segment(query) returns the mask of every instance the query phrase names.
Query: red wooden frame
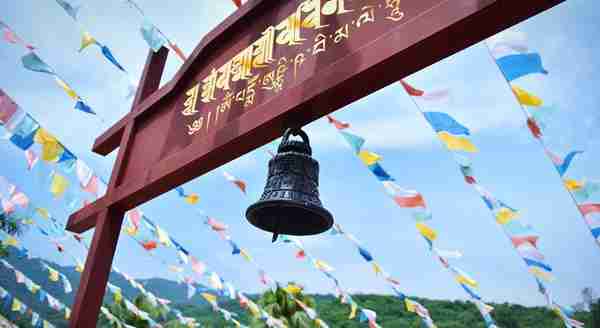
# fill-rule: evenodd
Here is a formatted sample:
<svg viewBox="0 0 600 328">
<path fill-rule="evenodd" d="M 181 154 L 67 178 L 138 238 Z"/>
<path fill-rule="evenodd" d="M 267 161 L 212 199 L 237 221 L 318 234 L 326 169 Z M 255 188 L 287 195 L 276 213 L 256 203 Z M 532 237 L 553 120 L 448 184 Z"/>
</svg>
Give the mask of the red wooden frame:
<svg viewBox="0 0 600 328">
<path fill-rule="evenodd" d="M 136 166 L 137 174 L 131 179 L 125 170 L 132 160 L 132 154 L 144 156 L 134 138 L 160 113 L 172 110 L 170 101 L 185 94 L 184 87 L 199 69 L 215 61 L 215 54 L 234 36 L 239 37 L 240 33 L 255 33 L 264 27 L 252 23 L 265 17 L 266 13 L 278 14 L 278 10 L 292 2 L 280 0 L 251 0 L 207 35 L 172 80 L 158 89 L 168 52 L 165 48 L 149 55 L 131 112 L 96 139 L 92 151 L 104 155 L 120 148 L 106 195 L 70 216 L 67 229 L 74 232 L 81 232 L 96 227 L 73 310 L 70 327 L 95 327 L 125 212 L 252 150 L 280 136 L 285 128 L 302 126 L 352 102 L 378 90 L 521 21 L 565 0 L 426 0 L 436 4 L 394 28 L 373 36 L 369 44 L 346 49 L 335 63 L 318 68 L 311 77 L 289 88 L 240 116 L 232 118 L 226 126 L 200 138 L 193 139 L 190 144 L 164 158 L 151 155 L 144 159 L 145 166 Z M 410 9 L 425 0 L 402 0 L 402 4 Z M 162 141 L 167 130 L 151 136 Z M 161 120 L 171 117 L 160 116 Z"/>
</svg>

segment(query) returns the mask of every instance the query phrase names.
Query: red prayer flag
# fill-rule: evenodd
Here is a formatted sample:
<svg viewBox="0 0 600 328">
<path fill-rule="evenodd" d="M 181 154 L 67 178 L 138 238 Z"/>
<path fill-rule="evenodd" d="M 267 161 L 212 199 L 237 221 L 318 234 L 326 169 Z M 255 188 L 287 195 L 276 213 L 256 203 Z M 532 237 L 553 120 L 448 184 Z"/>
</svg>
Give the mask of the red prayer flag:
<svg viewBox="0 0 600 328">
<path fill-rule="evenodd" d="M 537 236 L 524 236 L 522 237 L 512 237 L 511 240 L 514 246 L 514 247 L 518 247 L 521 245 L 525 243 L 529 243 L 533 245 L 533 246 L 537 248 L 537 240 L 540 238 Z"/>
<path fill-rule="evenodd" d="M 541 129 L 539 127 L 533 118 L 528 118 L 527 121 L 527 125 L 534 137 L 539 139 L 542 135 Z"/>
<path fill-rule="evenodd" d="M 305 252 L 302 250 L 301 250 L 297 252 L 296 257 L 296 258 L 300 259 L 304 259 L 305 257 Z"/>
<path fill-rule="evenodd" d="M 169 46 L 181 60 L 185 62 L 187 58 L 186 57 L 182 50 L 174 43 L 169 43 Z"/>
<path fill-rule="evenodd" d="M 408 208 L 422 207 L 426 207 L 425 204 L 423 197 L 419 194 L 415 194 L 417 195 L 409 196 L 402 196 L 398 195 L 394 197 L 394 201 L 401 207 Z"/>
<path fill-rule="evenodd" d="M 242 4 L 241 5 L 241 0 L 232 0 L 238 9 L 239 8 L 240 8 Z"/>
<path fill-rule="evenodd" d="M 350 127 L 350 124 L 345 122 L 342 122 L 336 119 L 329 115 L 327 115 L 327 118 L 329 123 L 334 125 L 338 130 L 341 130 L 346 129 Z"/>
<path fill-rule="evenodd" d="M 144 249 L 149 251 L 157 248 L 157 242 L 153 240 L 151 240 L 142 243 L 142 246 Z"/>
<path fill-rule="evenodd" d="M 578 206 L 579 209 L 581 213 L 585 216 L 586 216 L 591 213 L 600 213 L 600 203 L 595 203 L 597 204 L 592 203 L 590 204 L 583 204 Z"/>
<path fill-rule="evenodd" d="M 411 96 L 415 96 L 419 97 L 424 95 L 424 91 L 417 89 L 407 83 L 402 80 L 400 80 L 401 85 L 403 86 L 407 93 Z"/>
<path fill-rule="evenodd" d="M 245 182 L 240 180 L 237 180 L 233 182 L 245 195 L 246 193 L 246 186 Z"/>
</svg>

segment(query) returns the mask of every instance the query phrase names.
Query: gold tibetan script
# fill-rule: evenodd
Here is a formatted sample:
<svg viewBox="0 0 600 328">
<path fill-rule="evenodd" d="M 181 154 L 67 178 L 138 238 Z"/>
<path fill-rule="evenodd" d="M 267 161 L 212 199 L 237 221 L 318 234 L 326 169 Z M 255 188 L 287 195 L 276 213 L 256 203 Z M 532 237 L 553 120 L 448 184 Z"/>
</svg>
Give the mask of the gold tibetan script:
<svg viewBox="0 0 600 328">
<path fill-rule="evenodd" d="M 185 95 L 187 96 L 187 97 L 184 103 L 184 109 L 181 113 L 185 116 L 189 116 L 193 115 L 197 113 L 196 107 L 199 91 L 199 84 L 196 84 L 196 85 L 187 91 Z"/>
</svg>

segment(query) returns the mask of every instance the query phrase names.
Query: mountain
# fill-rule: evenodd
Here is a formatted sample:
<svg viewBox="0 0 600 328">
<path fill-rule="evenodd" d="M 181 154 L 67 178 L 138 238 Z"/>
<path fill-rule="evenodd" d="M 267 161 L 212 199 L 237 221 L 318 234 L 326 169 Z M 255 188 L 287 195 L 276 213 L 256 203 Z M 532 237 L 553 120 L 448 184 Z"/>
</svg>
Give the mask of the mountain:
<svg viewBox="0 0 600 328">
<path fill-rule="evenodd" d="M 185 316 L 194 317 L 206 327 L 231 327 L 220 316 L 212 312 L 210 307 L 196 294 L 192 300 L 187 300 L 187 288 L 183 285 L 169 280 L 155 278 L 144 280 L 138 280 L 146 289 L 163 298 L 171 300 L 173 305 L 182 311 Z M 472 303 L 461 301 L 435 300 L 415 298 L 428 309 L 438 328 L 484 328 L 485 326 L 477 309 Z M 499 327 L 506 328 L 560 328 L 565 327 L 556 316 L 543 307 L 527 307 L 515 304 L 491 304 L 495 309 L 492 313 Z M 388 295 L 354 294 L 353 299 L 361 306 L 378 312 L 377 321 L 383 328 L 420 328 L 421 326 L 415 314 L 407 312 L 399 299 Z M 11 254 L 6 260 L 52 295 L 70 306 L 74 297 L 74 292 L 65 295 L 62 283 L 49 282 L 48 272 L 43 270 L 40 259 L 23 259 Z M 58 327 L 68 327 L 63 314 L 57 313 L 39 302 L 36 295 L 31 295 L 24 285 L 16 283 L 14 272 L 8 270 L 0 265 L 0 285 Z M 348 305 L 340 304 L 339 300 L 329 295 L 311 295 L 316 300 L 316 309 L 327 324 L 333 328 L 365 328 L 365 323 L 347 319 L 350 311 Z M 575 317 L 579 320 L 585 322 L 587 328 L 600 328 L 600 305 L 596 305 L 594 313 L 588 312 L 578 312 Z M 112 283 L 122 288 L 125 297 L 132 301 L 139 293 L 127 283 L 123 277 L 113 274 L 110 279 Z M 245 323 L 250 323 L 248 315 L 235 300 L 220 302 L 221 307 L 239 314 L 238 320 Z M 10 310 L 10 305 L 0 305 L 0 313 L 13 322 L 19 322 L 18 327 L 29 327 L 26 322 L 30 317 L 22 318 Z M 46 263 L 67 276 L 76 290 L 79 282 L 79 274 L 71 267 L 63 267 L 56 264 Z M 108 296 L 104 303 L 112 303 L 112 299 Z M 256 301 L 257 296 L 249 296 Z"/>
</svg>

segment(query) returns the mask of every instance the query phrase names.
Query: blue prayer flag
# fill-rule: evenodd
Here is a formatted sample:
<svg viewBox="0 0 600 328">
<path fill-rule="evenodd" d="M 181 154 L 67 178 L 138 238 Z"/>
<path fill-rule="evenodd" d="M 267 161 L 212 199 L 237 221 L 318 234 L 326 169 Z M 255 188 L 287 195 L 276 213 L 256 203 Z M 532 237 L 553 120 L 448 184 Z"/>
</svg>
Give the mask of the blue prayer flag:
<svg viewBox="0 0 600 328">
<path fill-rule="evenodd" d="M 530 74 L 537 73 L 548 74 L 548 72 L 543 68 L 541 56 L 536 53 L 531 53 L 527 54 L 517 54 L 505 56 L 498 59 L 496 61 L 500 69 L 508 81 L 512 81 L 520 77 Z"/>
<path fill-rule="evenodd" d="M 53 69 L 47 64 L 39 57 L 34 52 L 30 52 L 22 57 L 21 60 L 24 67 L 29 70 L 36 72 L 45 73 L 53 75 L 57 75 L 56 74 Z"/>
<path fill-rule="evenodd" d="M 91 114 L 96 114 L 86 103 L 81 100 L 78 100 L 75 106 L 75 109 L 77 109 L 83 112 Z"/>
<path fill-rule="evenodd" d="M 383 182 L 388 181 L 394 181 L 394 179 L 378 164 L 380 163 L 376 163 L 367 167 L 371 170 L 371 171 L 377 178 L 379 180 Z"/>
<path fill-rule="evenodd" d="M 150 47 L 154 52 L 158 52 L 161 48 L 166 42 L 165 38 L 161 34 L 158 29 L 151 23 L 145 20 L 141 27 L 141 33 L 144 39 Z"/>
<path fill-rule="evenodd" d="M 124 72 L 126 72 L 126 71 L 119 63 L 113 55 L 109 48 L 103 45 L 101 48 L 102 53 L 106 59 L 110 61 L 113 64 L 120 70 Z"/>
<path fill-rule="evenodd" d="M 566 172 L 570 166 L 572 161 L 577 154 L 580 154 L 584 152 L 582 151 L 572 151 L 567 154 L 564 159 L 562 163 L 562 164 L 556 166 L 556 168 L 560 175 L 562 177 Z"/>
<path fill-rule="evenodd" d="M 552 268 L 546 264 L 538 261 L 533 260 L 526 258 L 524 258 L 524 260 L 528 266 L 535 266 L 544 269 L 545 271 L 552 272 Z"/>
<path fill-rule="evenodd" d="M 36 131 L 41 127 L 29 114 L 25 114 L 20 121 L 16 123 L 11 135 L 10 141 L 15 145 L 24 151 L 28 149 L 34 144 L 34 138 Z"/>
<path fill-rule="evenodd" d="M 357 153 L 359 153 L 361 149 L 365 142 L 365 141 L 366 140 L 361 137 L 344 131 L 340 131 L 345 140 L 349 143 L 353 150 Z"/>
<path fill-rule="evenodd" d="M 373 258 L 371 254 L 365 249 L 359 246 L 358 249 L 359 252 L 362 257 L 368 262 L 374 261 L 373 260 Z"/>
<path fill-rule="evenodd" d="M 468 128 L 457 122 L 454 118 L 447 114 L 442 112 L 424 112 L 424 116 L 436 132 L 440 132 L 445 131 L 455 135 L 459 135 L 461 134 L 466 135 L 470 135 L 470 132 Z"/>
<path fill-rule="evenodd" d="M 67 14 L 73 18 L 75 20 L 77 20 L 77 18 L 79 7 L 74 6 L 65 0 L 56 0 L 56 1 L 58 4 L 60 6 L 65 10 Z"/>
</svg>

